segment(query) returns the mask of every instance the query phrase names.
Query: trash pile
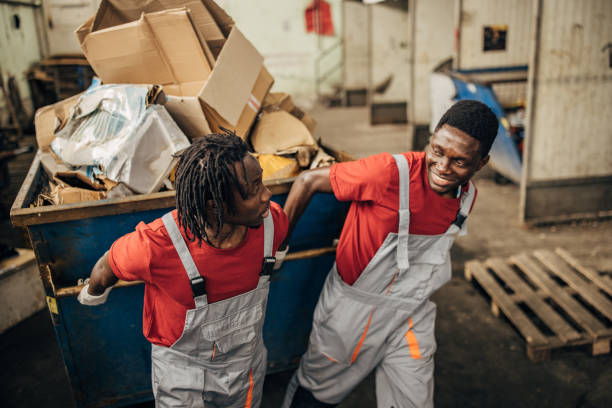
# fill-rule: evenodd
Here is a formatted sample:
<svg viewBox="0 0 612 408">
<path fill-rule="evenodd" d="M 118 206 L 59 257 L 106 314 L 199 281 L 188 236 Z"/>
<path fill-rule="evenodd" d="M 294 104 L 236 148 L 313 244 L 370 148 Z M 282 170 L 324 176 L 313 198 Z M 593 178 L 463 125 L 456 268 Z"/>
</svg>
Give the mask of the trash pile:
<svg viewBox="0 0 612 408">
<path fill-rule="evenodd" d="M 302 170 L 331 164 L 335 159 L 323 151 L 312 135 L 317 122 L 293 103 L 291 96 L 285 93 L 270 93 L 274 80 L 263 64 L 263 58 L 238 29 L 231 18 L 212 0 L 138 0 L 127 2 L 119 0 L 102 0 L 96 13 L 75 31 L 83 52 L 98 79 L 83 93 L 37 110 L 35 122 L 40 162 L 50 181 L 34 205 L 55 205 L 171 190 L 177 153 L 187 147 L 193 139 L 210 133 L 231 130 L 248 142 L 263 168 L 264 180 L 294 177 Z"/>
</svg>

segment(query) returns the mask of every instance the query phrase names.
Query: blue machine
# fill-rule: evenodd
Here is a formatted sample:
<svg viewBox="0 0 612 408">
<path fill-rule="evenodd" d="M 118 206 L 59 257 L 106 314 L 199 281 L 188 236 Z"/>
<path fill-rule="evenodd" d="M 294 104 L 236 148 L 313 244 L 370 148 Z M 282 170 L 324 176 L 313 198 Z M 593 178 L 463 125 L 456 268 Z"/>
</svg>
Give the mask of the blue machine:
<svg viewBox="0 0 612 408">
<path fill-rule="evenodd" d="M 45 176 L 36 157 L 11 211 L 12 222 L 27 229 L 38 262 L 52 320 L 76 403 L 78 407 L 122 406 L 152 399 L 151 382 L 150 344 L 142 335 L 142 316 L 144 288 L 142 284 L 117 288 L 111 293 L 108 302 L 96 307 L 84 307 L 77 302 L 75 286 L 78 279 L 89 276 L 91 269 L 97 260 L 117 238 L 132 231 L 140 221 L 149 222 L 161 216 L 174 207 L 174 192 L 166 192 L 85 203 L 29 208 L 29 204 L 36 196 Z M 334 260 L 334 252 L 328 251 L 323 255 L 285 262 L 282 268 L 272 279 L 263 337 L 269 352 L 269 372 L 280 371 L 293 367 L 305 350 L 312 323 L 312 314 L 325 278 Z M 292 253 L 329 246 L 339 236 L 347 208 L 346 204 L 337 202 L 332 194 L 316 194 L 296 228 L 290 244 Z M 283 205 L 290 182 L 280 186 L 272 186 L 274 201 Z"/>
</svg>

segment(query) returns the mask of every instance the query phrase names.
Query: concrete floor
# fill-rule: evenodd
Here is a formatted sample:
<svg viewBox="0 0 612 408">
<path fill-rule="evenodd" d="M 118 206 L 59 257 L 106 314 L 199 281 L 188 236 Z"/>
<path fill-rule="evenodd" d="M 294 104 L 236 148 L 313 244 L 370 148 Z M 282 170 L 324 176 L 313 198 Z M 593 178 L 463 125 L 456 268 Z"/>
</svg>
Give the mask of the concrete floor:
<svg viewBox="0 0 612 408">
<path fill-rule="evenodd" d="M 477 203 L 468 221 L 469 234 L 458 239 L 452 250 L 453 279 L 433 296 L 438 306 L 435 402 L 437 407 L 612 407 L 612 355 L 591 356 L 586 347 L 553 350 L 550 362 L 533 363 L 525 356 L 525 341 L 506 319 L 492 316 L 488 296 L 476 285 L 463 278 L 463 265 L 467 260 L 509 255 L 539 249 L 565 248 L 587 266 L 612 274 L 612 220 L 602 220 L 526 229 L 520 227 L 518 221 L 519 187 L 512 185 L 501 186 L 494 183 L 492 171 L 484 169 L 475 179 L 479 190 Z M 42 311 L 0 336 L 0 399 L 4 407 L 72 407 L 71 393 L 48 314 Z M 361 108 L 318 109 L 311 112 L 319 123 L 316 134 L 326 144 L 359 157 L 383 151 L 397 152 L 411 149 L 409 127 L 395 125 L 371 127 L 367 125 L 367 111 Z M 263 408 L 278 407 L 291 372 L 268 375 L 264 388 Z M 374 380 L 369 375 L 339 407 L 375 407 Z M 10 225 L 4 224 L 2 240 L 22 240 L 24 235 L 18 231 L 10 231 Z M 153 407 L 152 402 L 138 407 Z M 4 201 L 11 198 L 4 194 Z"/>
</svg>

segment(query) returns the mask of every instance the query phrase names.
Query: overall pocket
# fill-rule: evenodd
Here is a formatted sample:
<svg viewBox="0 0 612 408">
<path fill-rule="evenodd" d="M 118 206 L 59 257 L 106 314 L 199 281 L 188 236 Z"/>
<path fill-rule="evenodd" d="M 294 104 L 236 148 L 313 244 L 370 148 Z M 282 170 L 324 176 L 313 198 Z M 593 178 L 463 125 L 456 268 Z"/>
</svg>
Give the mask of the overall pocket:
<svg viewBox="0 0 612 408">
<path fill-rule="evenodd" d="M 263 304 L 258 304 L 245 309 L 241 310 L 233 314 L 209 323 L 202 327 L 202 336 L 206 342 L 210 343 L 213 349 L 212 352 L 211 360 L 215 361 L 234 360 L 252 357 L 261 334 L 261 322 L 263 318 Z"/>
<path fill-rule="evenodd" d="M 334 362 L 345 365 L 351 365 L 360 353 L 367 347 L 365 342 L 374 308 L 371 306 L 346 297 L 336 296 L 330 300 L 321 298 L 315 311 L 311 336 L 311 343 L 314 348 Z"/>
<path fill-rule="evenodd" d="M 391 291 L 391 296 L 401 296 L 419 300 L 425 300 L 437 289 L 450 279 L 450 270 L 444 266 L 448 263 L 450 245 L 452 245 L 452 238 L 445 235 L 428 237 L 416 236 L 411 236 L 409 252 L 409 269 L 398 280 Z"/>
</svg>

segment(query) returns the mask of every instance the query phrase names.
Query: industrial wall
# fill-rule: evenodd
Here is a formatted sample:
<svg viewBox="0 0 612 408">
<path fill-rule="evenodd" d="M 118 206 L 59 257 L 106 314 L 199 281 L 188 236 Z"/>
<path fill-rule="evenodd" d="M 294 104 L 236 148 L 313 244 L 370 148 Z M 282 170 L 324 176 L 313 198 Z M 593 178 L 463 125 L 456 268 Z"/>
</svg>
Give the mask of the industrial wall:
<svg viewBox="0 0 612 408">
<path fill-rule="evenodd" d="M 390 85 L 383 93 L 374 94 L 373 102 L 388 102 L 407 101 L 409 97 L 410 83 L 410 59 L 408 14 L 407 10 L 381 5 L 371 5 L 372 13 L 372 84 L 375 86 L 391 79 Z"/>
<path fill-rule="evenodd" d="M 461 5 L 461 17 L 459 25 L 459 33 L 458 68 L 463 69 L 527 65 L 529 57 L 529 52 L 532 4 L 532 0 L 462 0 L 456 3 Z M 484 50 L 485 27 L 499 28 L 506 27 L 506 45 L 504 50 Z"/>
<path fill-rule="evenodd" d="M 344 84 L 345 88 L 350 90 L 357 89 L 365 89 L 368 87 L 369 75 L 369 62 L 368 43 L 370 35 L 369 32 L 369 15 L 367 6 L 359 2 L 345 1 L 343 6 L 345 19 L 344 36 L 345 68 L 344 66 Z"/>
<path fill-rule="evenodd" d="M 342 73 L 340 64 L 342 60 L 342 48 L 336 45 L 342 38 L 342 0 L 327 0 L 330 5 L 334 29 L 334 36 L 320 36 L 306 31 L 304 11 L 312 1 L 308 0 L 289 1 L 279 0 L 252 1 L 234 0 L 217 1 L 234 20 L 240 29 L 264 57 L 264 63 L 276 80 L 272 90 L 291 93 L 298 102 L 305 103 L 314 101 L 317 84 L 317 65 L 320 55 L 333 47 L 333 50 L 320 61 L 320 74 L 337 65 L 338 67 L 333 76 L 324 82 L 322 92 L 329 91 L 332 85 L 341 83 Z"/>
<path fill-rule="evenodd" d="M 526 158 L 522 192 L 521 216 L 526 222 L 608 212 L 612 211 L 612 128 L 609 123 L 612 112 L 612 70 L 610 57 L 612 36 L 612 2 L 608 0 L 587 0 L 578 2 L 571 0 L 539 0 L 534 4 L 541 20 L 534 37 L 535 45 L 530 63 L 530 85 L 528 103 L 529 125 L 527 131 Z"/>
<path fill-rule="evenodd" d="M 376 4 L 368 5 L 357 2 L 346 1 L 344 5 L 345 25 L 344 37 L 345 45 L 345 88 L 350 90 L 357 89 L 367 89 L 368 85 L 375 87 L 389 81 L 389 85 L 384 92 L 373 94 L 373 103 L 408 101 L 410 93 L 410 32 L 408 10 L 399 6 L 394 6 L 390 4 Z"/>
<path fill-rule="evenodd" d="M 81 50 L 74 32 L 79 26 L 95 13 L 101 0 L 44 0 L 44 29 L 46 33 L 45 55 L 70 54 L 82 54 Z"/>
<path fill-rule="evenodd" d="M 0 4 L 0 68 L 5 81 L 11 76 L 15 76 L 24 108 L 32 114 L 32 106 L 26 72 L 30 65 L 41 58 L 37 28 L 37 18 L 36 13 L 40 12 L 38 8 L 20 5 Z M 0 124 L 6 123 L 8 112 L 4 107 L 6 102 L 0 94 Z"/>
<path fill-rule="evenodd" d="M 417 124 L 429 124 L 431 117 L 430 88 L 430 75 L 433 69 L 441 62 L 453 56 L 454 40 L 454 17 L 453 2 L 449 0 L 414 0 L 415 21 L 414 36 L 414 79 L 412 117 L 413 122 Z"/>
</svg>

